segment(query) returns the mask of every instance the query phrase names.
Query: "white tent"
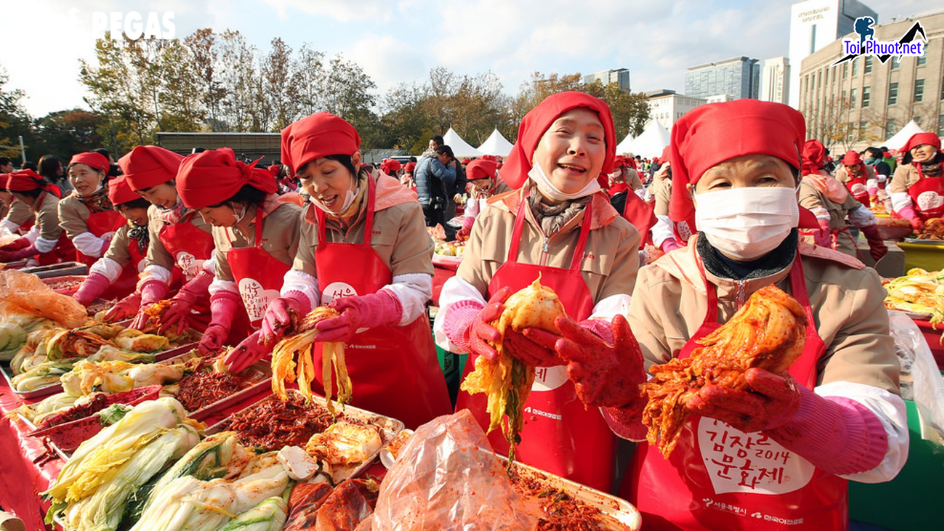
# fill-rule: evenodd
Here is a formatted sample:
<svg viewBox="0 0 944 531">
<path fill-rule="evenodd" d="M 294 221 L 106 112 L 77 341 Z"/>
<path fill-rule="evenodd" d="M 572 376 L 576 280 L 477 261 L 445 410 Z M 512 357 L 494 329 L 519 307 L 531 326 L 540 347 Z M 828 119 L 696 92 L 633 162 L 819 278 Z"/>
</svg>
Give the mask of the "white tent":
<svg viewBox="0 0 944 531">
<path fill-rule="evenodd" d="M 631 134 L 628 134 L 623 141 L 619 143 L 616 147 L 616 154 L 627 154 L 631 153 L 630 145 L 635 140 Z"/>
<path fill-rule="evenodd" d="M 902 128 L 897 134 L 885 141 L 883 145 L 887 148 L 897 150 L 903 147 L 910 137 L 917 133 L 925 132 L 914 120 L 912 120 Z"/>
<path fill-rule="evenodd" d="M 660 156 L 665 147 L 670 144 L 670 136 L 668 131 L 656 120 L 652 120 L 645 128 L 642 134 L 631 141 L 624 151 L 617 148 L 617 152 L 622 153 L 630 153 L 648 158 Z"/>
<path fill-rule="evenodd" d="M 479 157 L 483 155 L 483 153 L 468 144 L 450 127 L 450 128 L 445 135 L 443 135 L 444 144 L 451 148 L 455 157 L 459 158 L 472 157 Z"/>
<path fill-rule="evenodd" d="M 496 128 L 488 138 L 477 150 L 483 153 L 491 155 L 505 157 L 509 155 L 514 145 L 506 139 Z"/>
</svg>

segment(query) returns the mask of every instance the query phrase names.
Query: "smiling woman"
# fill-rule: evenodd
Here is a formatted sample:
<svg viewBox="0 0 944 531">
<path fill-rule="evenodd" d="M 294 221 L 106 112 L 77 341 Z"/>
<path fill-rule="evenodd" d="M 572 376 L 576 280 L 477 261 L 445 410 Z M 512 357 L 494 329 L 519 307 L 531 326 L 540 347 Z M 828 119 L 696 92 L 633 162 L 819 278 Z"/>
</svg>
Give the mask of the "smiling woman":
<svg viewBox="0 0 944 531">
<path fill-rule="evenodd" d="M 60 201 L 58 208 L 60 225 L 77 250 L 77 259 L 91 266 L 102 256 L 108 248 L 111 239 L 124 220 L 114 209 L 108 197 L 107 180 L 109 161 L 103 155 L 93 152 L 87 152 L 73 156 L 68 166 L 69 180 L 74 189 L 72 193 Z"/>
</svg>

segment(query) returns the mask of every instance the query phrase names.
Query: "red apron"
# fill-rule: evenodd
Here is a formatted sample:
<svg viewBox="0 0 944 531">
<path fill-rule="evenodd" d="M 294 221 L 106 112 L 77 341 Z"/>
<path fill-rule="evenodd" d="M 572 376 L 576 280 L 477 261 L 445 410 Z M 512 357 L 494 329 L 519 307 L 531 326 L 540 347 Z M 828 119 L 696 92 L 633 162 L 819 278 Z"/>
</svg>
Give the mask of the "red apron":
<svg viewBox="0 0 944 531">
<path fill-rule="evenodd" d="M 104 238 L 105 235 L 113 235 L 126 221 L 124 217 L 116 211 L 107 211 L 91 213 L 86 221 L 88 231 L 98 238 Z M 98 258 L 86 255 L 80 251 L 76 250 L 76 260 L 90 266 L 96 262 Z"/>
<path fill-rule="evenodd" d="M 613 457 L 615 453 L 615 439 L 598 409 L 594 407 L 588 408 L 577 397 L 573 384 L 566 375 L 566 366 L 538 367 L 534 384 L 524 407 L 525 423 L 521 433 L 522 442 L 516 448 L 517 459 L 524 463 L 603 491 L 609 491 L 613 478 Z M 593 311 L 593 301 L 580 269 L 592 218 L 591 202 L 587 205 L 578 242 L 574 250 L 571 267 L 567 269 L 517 262 L 518 248 L 526 218 L 527 198 L 523 197 L 517 213 L 508 258 L 491 279 L 488 289 L 489 297 L 507 285 L 515 292 L 528 286 L 540 275 L 541 284 L 555 290 L 569 316 L 578 321 L 587 319 Z M 470 395 L 460 389 L 456 410 L 469 409 L 484 429 L 489 427 L 489 416 L 486 410 L 486 395 L 480 394 Z M 509 445 L 499 429 L 489 435 L 490 444 L 497 453 L 507 456 Z M 469 354 L 462 380 L 474 369 L 475 354 Z"/>
<path fill-rule="evenodd" d="M 867 178 L 864 176 L 865 172 L 864 167 L 862 171 L 863 176 L 852 178 L 850 175 L 850 180 L 845 183 L 848 191 L 854 198 L 867 207 L 870 207 L 871 203 L 867 185 Z"/>
<path fill-rule="evenodd" d="M 239 290 L 248 318 L 248 327 L 238 314 L 232 325 L 229 340 L 231 342 L 243 339 L 259 327 L 268 305 L 279 297 L 284 275 L 291 268 L 275 258 L 262 248 L 263 210 L 257 206 L 254 245 L 249 247 L 230 249 L 227 253 L 227 261 Z"/>
<path fill-rule="evenodd" d="M 178 276 L 184 284 L 196 277 L 203 268 L 204 262 L 213 256 L 214 246 L 212 233 L 197 228 L 191 221 L 196 212 L 186 213 L 177 223 L 163 225 L 158 234 L 159 240 L 174 259 L 173 277 L 171 293 L 176 293 L 174 286 Z M 191 327 L 201 331 L 205 330 L 211 319 L 209 296 L 209 292 L 201 293 L 191 308 L 188 321 Z"/>
<path fill-rule="evenodd" d="M 644 442 L 638 445 L 620 494 L 641 511 L 646 530 L 716 530 L 779 529 L 802 530 L 842 530 L 848 527 L 847 481 L 820 470 L 806 460 L 784 448 L 761 432 L 747 434 L 714 419 L 692 415 L 685 424 L 677 446 L 667 461 L 656 448 Z M 789 371 L 797 382 L 812 389 L 817 381 L 817 363 L 826 348 L 816 331 L 808 296 L 799 252 L 790 271 L 791 293 L 804 308 L 808 321 L 805 349 Z M 695 342 L 718 328 L 717 315 L 718 304 L 715 286 L 706 280 L 704 270 L 699 260 L 700 275 L 707 288 L 707 313 L 703 323 L 677 356 L 684 359 L 698 346 Z"/>
<path fill-rule="evenodd" d="M 358 332 L 346 346 L 346 361 L 353 388 L 351 405 L 403 421 L 407 428 L 413 429 L 451 411 L 451 403 L 443 374 L 438 363 L 428 318 L 425 313 L 408 325 L 375 327 Z M 321 292 L 321 304 L 325 305 L 340 297 L 373 294 L 393 281 L 391 270 L 371 246 L 368 239 L 373 233 L 375 183 L 373 178 L 369 178 L 363 243 L 331 243 L 326 240 L 325 213 L 317 208 L 318 244 L 315 251 L 316 274 Z M 314 358 L 316 382 L 312 382 L 312 389 L 323 395 L 321 342 L 315 344 Z"/>
<path fill-rule="evenodd" d="M 67 236 L 66 232 L 63 230 L 55 246 L 51 251 L 44 253 L 37 254 L 37 260 L 40 265 L 49 265 L 72 260 L 76 254 L 76 250 L 72 242 Z M 48 192 L 41 195 L 35 209 L 38 212 L 42 203 L 49 194 Z M 30 221 L 28 226 L 32 227 L 36 221 Z M 26 222 L 21 227 L 26 227 Z"/>
<path fill-rule="evenodd" d="M 623 213 L 623 217 L 633 225 L 639 232 L 641 237 L 640 248 L 652 243 L 651 234 L 651 229 L 657 221 L 654 212 L 654 204 L 648 204 L 634 192 L 630 190 L 627 194 Z"/>
<path fill-rule="evenodd" d="M 922 170 L 920 163 L 914 163 L 920 177 L 918 181 L 908 189 L 908 193 L 912 200 L 915 208 L 921 218 L 925 221 L 929 219 L 944 216 L 944 176 L 938 177 L 925 177 Z"/>
</svg>

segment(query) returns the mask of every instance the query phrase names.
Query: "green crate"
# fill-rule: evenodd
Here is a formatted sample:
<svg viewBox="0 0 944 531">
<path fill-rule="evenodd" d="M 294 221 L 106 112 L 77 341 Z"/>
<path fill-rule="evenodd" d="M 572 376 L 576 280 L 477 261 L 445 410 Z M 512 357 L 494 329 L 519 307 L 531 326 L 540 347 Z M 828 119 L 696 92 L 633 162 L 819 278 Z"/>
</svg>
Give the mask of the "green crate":
<svg viewBox="0 0 944 531">
<path fill-rule="evenodd" d="M 906 401 L 910 441 L 908 460 L 899 475 L 890 482 L 875 484 L 849 482 L 850 519 L 901 531 L 939 529 L 944 525 L 941 503 L 944 498 L 944 447 L 922 439 L 918 412 L 913 402 Z"/>
</svg>

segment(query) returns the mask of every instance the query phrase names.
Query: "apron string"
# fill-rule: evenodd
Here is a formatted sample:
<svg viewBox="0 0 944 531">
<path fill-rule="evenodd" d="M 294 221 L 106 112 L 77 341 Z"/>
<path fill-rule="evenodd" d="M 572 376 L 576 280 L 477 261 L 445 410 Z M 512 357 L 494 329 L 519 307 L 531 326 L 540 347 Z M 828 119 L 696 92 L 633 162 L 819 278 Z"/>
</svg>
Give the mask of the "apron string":
<svg viewBox="0 0 944 531">
<path fill-rule="evenodd" d="M 586 206 L 584 212 L 584 216 L 581 227 L 581 232 L 572 259 L 571 270 L 579 273 L 586 244 L 590 230 L 590 226 L 592 222 L 592 204 L 593 200 L 591 197 L 591 201 Z"/>
<path fill-rule="evenodd" d="M 524 210 L 527 206 L 527 199 L 530 193 L 530 188 L 523 193 L 516 215 L 516 219 L 512 235 L 512 241 L 510 246 L 506 263 L 517 263 L 518 251 L 526 215 Z M 570 269 L 573 271 L 579 271 L 583 256 L 583 252 L 589 235 L 592 213 L 592 198 L 591 202 L 587 204 L 581 226 L 581 232 L 572 259 Z"/>
<path fill-rule="evenodd" d="M 522 195 L 518 210 L 516 214 L 516 218 L 512 236 L 512 240 L 507 257 L 506 262 L 511 263 L 517 262 L 517 258 L 520 240 L 523 227 L 524 216 L 525 214 L 524 210 L 530 190 L 526 189 Z"/>
<path fill-rule="evenodd" d="M 257 206 L 256 215 L 256 224 L 254 246 L 259 247 L 261 246 L 263 225 L 263 210 L 261 206 Z"/>
</svg>

